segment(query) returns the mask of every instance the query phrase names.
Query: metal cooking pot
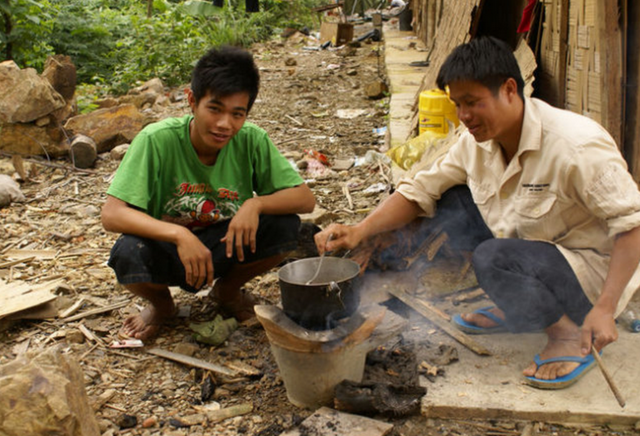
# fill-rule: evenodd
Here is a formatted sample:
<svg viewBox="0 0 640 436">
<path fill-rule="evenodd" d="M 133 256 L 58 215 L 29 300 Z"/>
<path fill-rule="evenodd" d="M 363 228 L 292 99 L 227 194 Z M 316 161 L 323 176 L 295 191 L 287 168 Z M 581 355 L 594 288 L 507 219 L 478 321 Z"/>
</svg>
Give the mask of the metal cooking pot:
<svg viewBox="0 0 640 436">
<path fill-rule="evenodd" d="M 292 262 L 281 268 L 278 272 L 283 310 L 287 316 L 302 327 L 312 330 L 326 330 L 334 327 L 333 322 L 351 315 L 357 310 L 360 301 L 359 290 L 356 282 L 360 267 L 356 262 L 348 259 L 324 256 L 318 276 L 312 283 L 306 284 L 315 274 L 320 261 L 320 257 L 308 258 Z"/>
</svg>

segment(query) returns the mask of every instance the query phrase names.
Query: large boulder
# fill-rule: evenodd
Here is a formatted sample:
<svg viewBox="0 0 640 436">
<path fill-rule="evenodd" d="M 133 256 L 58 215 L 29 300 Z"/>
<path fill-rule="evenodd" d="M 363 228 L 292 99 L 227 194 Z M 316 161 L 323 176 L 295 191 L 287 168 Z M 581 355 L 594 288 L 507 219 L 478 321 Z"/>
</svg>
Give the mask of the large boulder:
<svg viewBox="0 0 640 436">
<path fill-rule="evenodd" d="M 0 150 L 11 154 L 32 155 L 47 155 L 53 157 L 60 157 L 68 154 L 69 146 L 67 142 L 62 130 L 58 127 L 51 125 L 41 127 L 34 124 L 4 124 L 0 123 Z"/>
<path fill-rule="evenodd" d="M 22 355 L 15 360 L 0 367 L 0 434 L 4 436 L 22 436 L 26 435 L 41 436 L 49 435 L 68 436 L 99 436 L 100 432 L 94 413 L 89 404 L 83 381 L 83 373 L 77 362 L 61 354 L 55 347 L 36 355 Z"/>
<path fill-rule="evenodd" d="M 76 87 L 77 77 L 76 68 L 69 56 L 61 55 L 50 56 L 46 61 L 42 77 L 46 79 L 59 94 L 64 98 L 66 102 L 70 102 L 74 95 Z"/>
<path fill-rule="evenodd" d="M 52 86 L 49 81 L 37 74 L 36 70 L 31 68 L 21 69 L 12 61 L 5 61 L 0 63 L 0 123 L 30 123 L 67 105 L 64 99 Z"/>
<path fill-rule="evenodd" d="M 96 143 L 98 153 L 108 152 L 113 148 L 118 145 L 131 142 L 136 135 L 144 126 L 147 122 L 145 116 L 132 104 L 127 104 L 109 108 L 99 109 L 90 113 L 76 116 L 69 119 L 64 126 L 71 136 L 82 134 L 92 138 Z"/>
</svg>

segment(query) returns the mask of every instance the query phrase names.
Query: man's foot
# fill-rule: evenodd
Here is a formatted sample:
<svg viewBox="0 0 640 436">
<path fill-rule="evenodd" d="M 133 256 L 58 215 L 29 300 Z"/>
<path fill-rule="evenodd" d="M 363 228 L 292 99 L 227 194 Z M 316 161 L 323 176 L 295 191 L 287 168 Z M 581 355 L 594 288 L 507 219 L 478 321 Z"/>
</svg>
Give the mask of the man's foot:
<svg viewBox="0 0 640 436">
<path fill-rule="evenodd" d="M 119 333 L 120 336 L 143 340 L 147 340 L 156 337 L 162 324 L 176 315 L 176 308 L 172 305 L 171 309 L 162 311 L 151 305 L 143 309 L 140 313 L 131 316 L 126 319 Z"/>
<path fill-rule="evenodd" d="M 218 297 L 214 296 L 214 301 L 218 303 L 222 312 L 229 316 L 234 317 L 239 323 L 255 317 L 254 307 L 257 303 L 253 296 L 244 289 L 240 289 L 235 293 L 230 296 L 226 295 L 223 297 Z"/>
<path fill-rule="evenodd" d="M 582 357 L 580 335 L 580 328 L 565 315 L 558 322 L 549 327 L 545 330 L 548 336 L 548 343 L 539 355 L 541 360 L 565 356 L 569 356 Z M 539 366 L 533 361 L 528 367 L 523 370 L 523 375 L 542 380 L 553 380 L 569 374 L 581 364 L 577 362 L 564 361 L 547 363 Z"/>
<path fill-rule="evenodd" d="M 501 325 L 495 320 L 485 315 L 480 311 L 475 311 L 477 312 L 465 313 L 460 315 L 463 320 L 468 323 L 478 327 L 486 329 L 490 329 Z M 506 319 L 503 311 L 497 307 L 486 308 L 486 312 L 492 313 L 496 317 L 502 320 Z"/>
</svg>

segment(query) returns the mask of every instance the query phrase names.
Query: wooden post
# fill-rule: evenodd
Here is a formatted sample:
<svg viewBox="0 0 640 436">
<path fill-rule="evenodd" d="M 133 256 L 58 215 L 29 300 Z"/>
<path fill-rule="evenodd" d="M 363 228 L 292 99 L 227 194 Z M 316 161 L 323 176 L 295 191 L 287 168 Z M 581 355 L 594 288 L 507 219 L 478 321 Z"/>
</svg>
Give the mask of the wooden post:
<svg viewBox="0 0 640 436">
<path fill-rule="evenodd" d="M 619 21 L 621 10 L 618 1 L 596 1 L 598 40 L 600 56 L 601 88 L 601 123 L 613 137 L 620 148 L 623 143 L 623 112 L 625 95 L 623 86 L 625 75 L 623 68 L 623 37 Z"/>
</svg>

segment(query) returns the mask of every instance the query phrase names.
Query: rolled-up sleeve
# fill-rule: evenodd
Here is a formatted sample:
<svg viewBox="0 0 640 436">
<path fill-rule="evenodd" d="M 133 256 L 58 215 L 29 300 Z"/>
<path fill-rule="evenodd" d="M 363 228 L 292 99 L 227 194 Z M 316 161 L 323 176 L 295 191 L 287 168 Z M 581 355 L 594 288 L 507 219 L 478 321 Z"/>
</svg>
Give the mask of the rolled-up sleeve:
<svg viewBox="0 0 640 436">
<path fill-rule="evenodd" d="M 609 229 L 608 233 L 610 237 L 633 229 L 640 226 L 640 194 L 636 183 L 623 165 L 614 161 L 610 161 L 600 167 L 600 171 L 586 189 L 588 200 L 595 214 L 606 221 Z"/>
</svg>

